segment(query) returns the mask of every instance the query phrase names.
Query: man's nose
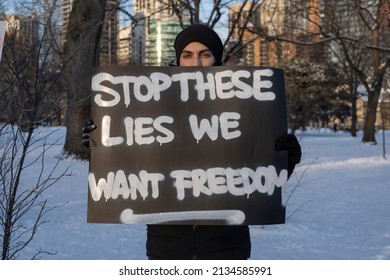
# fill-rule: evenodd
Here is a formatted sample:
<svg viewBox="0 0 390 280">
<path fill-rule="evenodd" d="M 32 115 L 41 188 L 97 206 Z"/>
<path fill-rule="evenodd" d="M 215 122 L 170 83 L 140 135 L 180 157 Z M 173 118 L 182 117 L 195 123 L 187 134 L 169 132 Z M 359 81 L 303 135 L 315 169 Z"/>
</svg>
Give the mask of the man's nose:
<svg viewBox="0 0 390 280">
<path fill-rule="evenodd" d="M 192 66 L 202 66 L 202 64 L 201 60 L 199 56 L 195 56 L 193 57 Z"/>
</svg>

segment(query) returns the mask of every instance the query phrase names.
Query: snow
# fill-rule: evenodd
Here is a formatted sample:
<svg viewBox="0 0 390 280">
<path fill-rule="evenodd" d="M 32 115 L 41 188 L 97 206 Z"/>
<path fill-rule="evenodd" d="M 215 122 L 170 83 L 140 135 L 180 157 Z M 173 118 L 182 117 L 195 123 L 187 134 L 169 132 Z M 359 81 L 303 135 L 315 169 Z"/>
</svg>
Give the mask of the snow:
<svg viewBox="0 0 390 280">
<path fill-rule="evenodd" d="M 361 142 L 361 134 L 354 138 L 345 132 L 335 132 L 319 130 L 309 130 L 296 133 L 302 146 L 303 158 L 285 188 L 284 200 L 287 201 L 287 219 L 284 225 L 251 226 L 252 254 L 251 259 L 256 260 L 390 260 L 390 160 L 382 158 L 382 136 L 379 130 L 377 134 L 378 145 L 365 144 Z M 90 224 L 86 223 L 88 162 L 67 158 L 60 161 L 56 171 L 61 172 L 69 168 L 73 175 L 64 177 L 44 193 L 50 205 L 63 205 L 47 213 L 45 217 L 48 222 L 41 225 L 33 241 L 20 255 L 18 259 L 29 259 L 40 249 L 56 254 L 42 254 L 41 259 L 70 260 L 145 260 L 146 225 Z M 48 135 L 50 141 L 61 140 L 48 151 L 45 160 L 46 167 L 53 166 L 61 154 L 66 129 L 46 127 L 38 130 L 40 136 Z M 40 173 L 39 164 L 35 163 L 27 171 L 23 180 L 34 180 Z M 390 158 L 390 131 L 386 131 L 386 144 L 387 158 Z"/>
</svg>

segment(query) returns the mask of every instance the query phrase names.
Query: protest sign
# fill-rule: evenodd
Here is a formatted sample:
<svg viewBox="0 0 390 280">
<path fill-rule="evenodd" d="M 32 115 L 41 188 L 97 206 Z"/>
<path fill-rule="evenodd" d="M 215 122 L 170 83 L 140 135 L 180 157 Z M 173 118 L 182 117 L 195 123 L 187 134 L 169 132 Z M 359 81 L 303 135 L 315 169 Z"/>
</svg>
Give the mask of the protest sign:
<svg viewBox="0 0 390 280">
<path fill-rule="evenodd" d="M 285 223 L 285 208 L 282 202 L 282 187 L 287 181 L 287 155 L 285 151 L 275 151 L 275 142 L 278 137 L 287 134 L 287 119 L 283 71 L 275 68 L 243 67 L 224 67 L 115 67 L 97 68 L 92 78 L 91 118 L 98 127 L 90 135 L 91 154 L 89 175 L 88 222 L 104 223 L 229 224 L 264 224 Z"/>
</svg>

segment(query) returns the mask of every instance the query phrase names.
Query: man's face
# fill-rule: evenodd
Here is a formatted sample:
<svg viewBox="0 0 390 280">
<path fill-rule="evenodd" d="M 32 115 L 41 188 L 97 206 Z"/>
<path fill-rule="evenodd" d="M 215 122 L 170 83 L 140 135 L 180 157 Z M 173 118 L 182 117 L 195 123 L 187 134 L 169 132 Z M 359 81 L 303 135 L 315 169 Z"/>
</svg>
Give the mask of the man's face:
<svg viewBox="0 0 390 280">
<path fill-rule="evenodd" d="M 215 62 L 215 59 L 211 51 L 204 45 L 198 42 L 191 42 L 185 47 L 181 53 L 179 61 L 180 66 L 213 66 Z"/>
</svg>

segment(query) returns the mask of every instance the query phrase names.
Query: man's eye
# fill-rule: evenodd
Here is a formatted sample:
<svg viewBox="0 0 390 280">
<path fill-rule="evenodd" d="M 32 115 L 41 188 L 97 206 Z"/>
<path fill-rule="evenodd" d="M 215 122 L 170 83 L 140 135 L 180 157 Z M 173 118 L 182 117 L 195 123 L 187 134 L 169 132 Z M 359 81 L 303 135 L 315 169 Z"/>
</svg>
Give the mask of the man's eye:
<svg viewBox="0 0 390 280">
<path fill-rule="evenodd" d="M 202 54 L 202 56 L 207 58 L 212 56 L 211 52 L 206 52 Z"/>
</svg>

